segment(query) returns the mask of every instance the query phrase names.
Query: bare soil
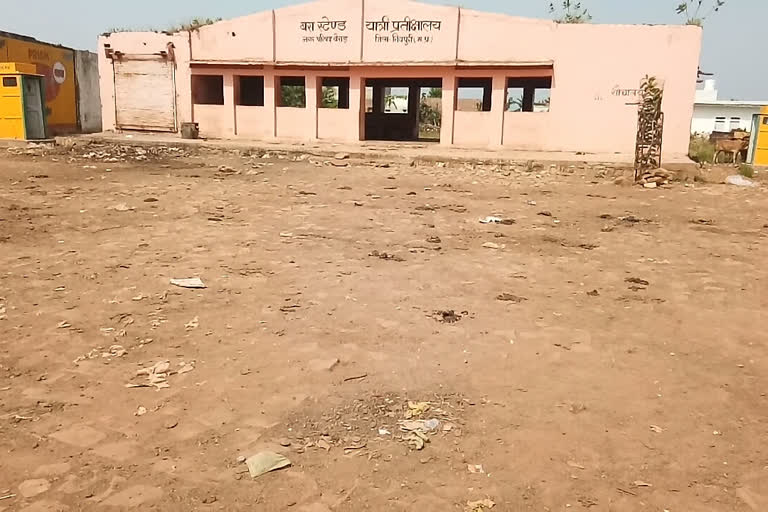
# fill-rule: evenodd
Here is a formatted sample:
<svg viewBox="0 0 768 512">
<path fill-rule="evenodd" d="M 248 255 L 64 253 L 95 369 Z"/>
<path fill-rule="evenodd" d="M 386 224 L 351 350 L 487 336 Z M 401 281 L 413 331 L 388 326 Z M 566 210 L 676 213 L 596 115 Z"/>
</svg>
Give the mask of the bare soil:
<svg viewBox="0 0 768 512">
<path fill-rule="evenodd" d="M 704 183 L 676 183 L 653 190 L 613 184 L 614 169 L 576 166 L 409 165 L 206 149 L 147 148 L 92 144 L 65 149 L 1 151 L 0 175 L 0 511 L 112 510 L 411 511 L 544 511 L 768 511 L 768 291 L 768 197 L 765 190 Z M 252 478 L 242 460 L 264 450 L 288 456 L 292 466 Z M 206 289 L 171 286 L 171 278 L 201 277 Z M 434 420 L 437 427 L 414 435 L 407 421 Z M 489 215 L 515 223 L 479 223 Z"/>
</svg>

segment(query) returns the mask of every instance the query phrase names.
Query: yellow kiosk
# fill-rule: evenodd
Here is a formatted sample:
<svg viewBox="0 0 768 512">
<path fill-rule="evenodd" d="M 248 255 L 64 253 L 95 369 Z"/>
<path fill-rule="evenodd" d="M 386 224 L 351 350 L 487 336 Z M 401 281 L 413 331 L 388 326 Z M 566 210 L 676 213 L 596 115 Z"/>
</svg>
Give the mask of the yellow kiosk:
<svg viewBox="0 0 768 512">
<path fill-rule="evenodd" d="M 749 160 L 753 165 L 760 166 L 768 166 L 768 106 L 763 106 L 760 114 L 754 116 L 755 118 L 753 126 Z"/>
<path fill-rule="evenodd" d="M 36 140 L 45 139 L 47 135 L 46 123 L 45 94 L 43 75 L 37 75 L 35 65 L 18 63 L 6 63 L 0 62 L 0 138 L 23 140 Z"/>
</svg>

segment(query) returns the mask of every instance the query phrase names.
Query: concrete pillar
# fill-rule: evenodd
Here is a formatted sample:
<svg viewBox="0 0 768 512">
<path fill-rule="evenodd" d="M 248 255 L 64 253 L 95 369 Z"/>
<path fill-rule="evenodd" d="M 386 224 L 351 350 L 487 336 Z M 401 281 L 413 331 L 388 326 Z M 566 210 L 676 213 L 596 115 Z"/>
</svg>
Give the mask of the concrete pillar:
<svg viewBox="0 0 768 512">
<path fill-rule="evenodd" d="M 271 126 L 269 130 L 270 138 L 276 138 L 276 123 L 277 117 L 276 104 L 278 93 L 275 73 L 273 67 L 265 67 L 264 72 L 264 107 L 270 114 L 269 118 L 272 120 Z"/>
<path fill-rule="evenodd" d="M 350 135 L 351 140 L 357 141 L 364 140 L 365 136 L 365 112 L 366 108 L 365 99 L 365 78 L 356 72 L 352 72 L 350 77 L 349 98 L 349 107 L 352 111 L 358 113 L 354 116 L 358 121 L 357 125 L 354 130 Z"/>
<path fill-rule="evenodd" d="M 442 81 L 442 114 L 440 140 L 441 145 L 452 145 L 454 138 L 454 124 L 456 100 L 456 76 L 452 73 L 443 76 Z"/>
<path fill-rule="evenodd" d="M 228 121 L 226 128 L 227 132 L 227 137 L 234 137 L 236 133 L 235 103 L 234 86 L 234 76 L 232 72 L 228 72 L 223 75 L 224 99 L 224 108 L 227 113 L 226 117 Z"/>
<path fill-rule="evenodd" d="M 413 124 L 412 134 L 412 138 L 417 140 L 419 137 L 419 123 L 420 87 L 415 84 L 410 84 L 408 90 L 408 116 Z"/>
<path fill-rule="evenodd" d="M 318 109 L 321 102 L 320 97 L 322 92 L 318 76 L 314 74 L 306 74 L 305 80 L 306 107 L 310 115 L 310 126 L 308 132 L 311 139 L 318 139 Z"/>
<path fill-rule="evenodd" d="M 482 111 L 486 112 L 491 110 L 492 102 L 492 94 L 493 86 L 484 86 L 483 89 L 483 98 Z"/>
<path fill-rule="evenodd" d="M 492 100 L 491 111 L 493 122 L 490 124 L 492 132 L 489 136 L 490 146 L 501 146 L 503 142 L 504 113 L 506 108 L 506 78 L 504 74 L 497 74 L 493 76 L 492 89 Z"/>
<path fill-rule="evenodd" d="M 350 90 L 352 86 L 351 79 L 350 80 L 349 89 L 342 86 L 339 87 L 338 104 L 339 108 L 350 108 Z"/>
<path fill-rule="evenodd" d="M 376 114 L 385 113 L 386 95 L 386 88 L 381 84 L 376 83 L 373 87 L 373 99 L 372 112 Z"/>
<path fill-rule="evenodd" d="M 526 112 L 533 112 L 534 103 L 535 89 L 529 86 L 524 88 L 523 99 L 523 106 L 522 110 Z"/>
</svg>

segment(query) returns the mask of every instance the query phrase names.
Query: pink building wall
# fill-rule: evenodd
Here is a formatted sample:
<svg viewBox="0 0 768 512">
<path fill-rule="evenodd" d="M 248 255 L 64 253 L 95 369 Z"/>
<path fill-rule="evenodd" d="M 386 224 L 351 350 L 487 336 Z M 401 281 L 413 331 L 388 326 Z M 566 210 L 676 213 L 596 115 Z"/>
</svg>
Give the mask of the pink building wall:
<svg viewBox="0 0 768 512">
<path fill-rule="evenodd" d="M 644 75 L 655 76 L 665 84 L 665 155 L 678 156 L 687 154 L 702 30 L 691 26 L 569 25 L 406 1 L 328 0 L 263 12 L 172 35 L 152 33 L 118 33 L 100 38 L 100 44 L 129 55 L 163 51 L 170 42 L 175 48 L 176 114 L 179 122 L 199 122 L 202 136 L 217 138 L 360 140 L 364 137 L 364 79 L 383 78 L 441 78 L 443 86 L 441 143 L 465 146 L 518 148 L 528 150 L 632 153 L 635 139 L 637 90 Z M 543 75 L 552 75 L 550 112 L 506 112 L 506 78 Z M 455 112 L 457 79 L 470 77 L 493 79 L 491 112 Z M 224 105 L 192 105 L 191 74 L 214 74 L 224 76 Z M 317 108 L 322 77 L 350 77 L 350 109 Z M 305 76 L 308 106 L 302 109 L 275 106 L 279 76 Z M 235 106 L 234 83 L 239 75 L 264 76 L 264 107 Z M 104 128 L 116 128 L 112 61 L 101 50 L 100 67 Z"/>
</svg>

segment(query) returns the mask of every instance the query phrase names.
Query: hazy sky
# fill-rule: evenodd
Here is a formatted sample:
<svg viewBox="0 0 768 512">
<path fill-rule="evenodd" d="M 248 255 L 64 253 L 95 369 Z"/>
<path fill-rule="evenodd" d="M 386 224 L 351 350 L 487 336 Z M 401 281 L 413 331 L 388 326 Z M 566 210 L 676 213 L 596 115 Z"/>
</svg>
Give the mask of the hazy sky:
<svg viewBox="0 0 768 512">
<path fill-rule="evenodd" d="M 95 49 L 97 35 L 111 27 L 150 28 L 164 28 L 195 17 L 215 17 L 228 18 L 301 2 L 297 0 L 226 0 L 215 2 L 208 0 L 133 0 L 129 1 L 79 0 L 72 2 L 56 0 L 1 0 L 0 29 L 32 36 L 42 40 L 83 49 Z M 703 49 L 701 65 L 703 71 L 715 73 L 720 91 L 720 99 L 768 100 L 768 66 L 765 59 L 765 25 L 768 20 L 768 0 L 726 0 L 726 7 L 705 22 Z M 581 0 L 589 9 L 596 23 L 679 23 L 681 18 L 673 11 L 680 0 Z M 548 0 L 424 0 L 431 3 L 459 4 L 469 8 L 530 17 L 548 18 Z"/>
</svg>

